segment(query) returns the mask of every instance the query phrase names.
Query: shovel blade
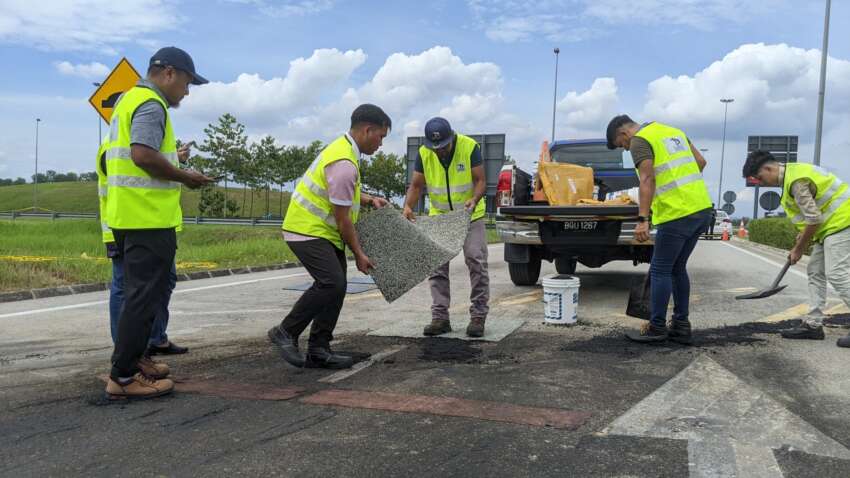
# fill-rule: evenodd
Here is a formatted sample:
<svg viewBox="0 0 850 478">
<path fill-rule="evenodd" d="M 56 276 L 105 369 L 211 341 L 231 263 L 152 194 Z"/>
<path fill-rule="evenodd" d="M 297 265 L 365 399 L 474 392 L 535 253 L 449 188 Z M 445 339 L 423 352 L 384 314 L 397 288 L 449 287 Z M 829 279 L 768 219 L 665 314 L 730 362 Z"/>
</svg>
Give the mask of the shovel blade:
<svg viewBox="0 0 850 478">
<path fill-rule="evenodd" d="M 764 290 L 748 294 L 737 296 L 734 298 L 737 300 L 758 299 L 765 298 L 775 295 L 785 289 L 788 285 L 783 285 L 774 288 L 764 289 Z"/>
</svg>

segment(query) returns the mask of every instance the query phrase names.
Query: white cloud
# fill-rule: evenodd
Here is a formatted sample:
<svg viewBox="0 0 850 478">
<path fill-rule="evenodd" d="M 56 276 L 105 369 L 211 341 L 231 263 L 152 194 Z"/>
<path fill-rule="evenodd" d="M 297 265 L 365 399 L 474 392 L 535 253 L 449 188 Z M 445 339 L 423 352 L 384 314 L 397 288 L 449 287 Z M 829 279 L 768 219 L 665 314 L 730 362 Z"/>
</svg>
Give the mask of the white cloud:
<svg viewBox="0 0 850 478">
<path fill-rule="evenodd" d="M 617 84 L 615 78 L 596 78 L 588 90 L 580 93 L 573 91 L 567 93 L 557 104 L 557 110 L 560 115 L 563 129 L 567 130 L 573 136 L 583 133 L 597 137 L 603 132 L 608 122 L 616 113 L 616 109 L 619 101 Z"/>
<path fill-rule="evenodd" d="M 182 22 L 179 13 L 170 0 L 123 0 L 119 2 L 111 0 L 73 0 L 53 1 L 5 0 L 0 3 L 0 42 L 25 45 L 52 51 L 96 51 L 114 55 L 117 45 L 148 39 L 153 34 L 175 28 Z"/>
<path fill-rule="evenodd" d="M 239 75 L 235 81 L 230 83 L 214 82 L 192 89 L 183 108 L 193 116 L 211 121 L 221 114 L 228 112 L 243 120 L 260 121 L 264 120 L 269 121 L 286 117 L 307 107 L 314 106 L 326 91 L 348 79 L 352 72 L 366 61 L 366 54 L 361 50 L 351 50 L 344 52 L 334 49 L 318 49 L 308 58 L 299 58 L 291 61 L 285 78 L 276 77 L 266 80 L 255 74 L 244 73 Z"/>
<path fill-rule="evenodd" d="M 335 0 L 231 0 L 227 0 L 228 2 L 254 5 L 263 14 L 272 17 L 279 18 L 297 16 L 304 16 L 319 13 L 330 10 L 336 4 Z"/>
<path fill-rule="evenodd" d="M 645 26 L 652 25 L 663 25 L 667 28 L 684 27 L 702 30 L 712 30 L 719 24 L 725 22 L 740 23 L 783 5 L 788 2 L 772 0 L 755 0 L 744 2 L 733 0 L 646 0 L 634 9 L 618 0 L 466 0 L 478 26 L 491 40 L 508 43 L 531 40 L 539 37 L 551 41 L 577 42 L 606 34 L 610 31 L 610 26 L 628 24 Z"/>
<path fill-rule="evenodd" d="M 820 52 L 814 49 L 806 50 L 785 45 L 746 44 L 741 46 L 692 76 L 662 76 L 649 84 L 643 118 L 664 121 L 689 129 L 689 133 L 717 137 L 721 130 L 724 106 L 718 99 L 728 97 L 736 100 L 729 105 L 728 118 L 730 129 L 747 134 L 796 134 L 810 137 L 814 128 L 817 104 Z M 825 129 L 850 121 L 850 61 L 829 58 L 827 72 Z"/>
<path fill-rule="evenodd" d="M 64 75 L 73 76 L 89 79 L 104 79 L 112 71 L 105 65 L 98 62 L 94 62 L 87 64 L 73 64 L 67 61 L 55 62 L 54 65 L 58 72 Z"/>
</svg>

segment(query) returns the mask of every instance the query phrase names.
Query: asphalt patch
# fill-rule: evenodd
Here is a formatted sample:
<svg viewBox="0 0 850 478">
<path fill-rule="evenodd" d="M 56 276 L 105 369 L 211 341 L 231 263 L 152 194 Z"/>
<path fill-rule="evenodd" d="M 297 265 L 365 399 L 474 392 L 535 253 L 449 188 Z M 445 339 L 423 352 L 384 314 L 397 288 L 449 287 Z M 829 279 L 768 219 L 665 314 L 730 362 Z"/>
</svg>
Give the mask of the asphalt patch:
<svg viewBox="0 0 850 478">
<path fill-rule="evenodd" d="M 481 349 L 474 346 L 472 342 L 456 339 L 429 338 L 422 341 L 419 359 L 425 361 L 465 363 L 477 361 L 481 353 Z"/>
<path fill-rule="evenodd" d="M 618 331 L 596 336 L 586 340 L 571 342 L 560 347 L 560 351 L 613 354 L 628 357 L 638 356 L 648 353 L 658 353 L 662 354 L 680 352 L 684 349 L 692 351 L 708 348 L 718 348 L 732 346 L 765 346 L 768 340 L 757 335 L 778 334 L 782 330 L 796 325 L 794 320 L 774 323 L 758 322 L 746 323 L 734 326 L 695 330 L 693 336 L 693 344 L 685 345 L 670 341 L 654 344 L 642 344 L 630 341 L 625 338 L 623 331 Z"/>
</svg>

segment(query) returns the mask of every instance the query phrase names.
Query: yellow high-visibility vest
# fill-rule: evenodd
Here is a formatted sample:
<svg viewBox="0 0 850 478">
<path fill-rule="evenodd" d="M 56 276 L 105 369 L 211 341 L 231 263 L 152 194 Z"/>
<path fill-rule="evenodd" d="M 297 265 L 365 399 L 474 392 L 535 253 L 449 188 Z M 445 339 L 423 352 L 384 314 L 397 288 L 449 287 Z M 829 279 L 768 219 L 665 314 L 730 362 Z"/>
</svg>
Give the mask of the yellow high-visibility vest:
<svg viewBox="0 0 850 478">
<path fill-rule="evenodd" d="M 785 173 L 781 203 L 787 215 L 798 230 L 802 231 L 807 225 L 803 215 L 790 192 L 791 185 L 799 179 L 806 178 L 813 182 L 817 190 L 815 201 L 820 209 L 822 222 L 814 237 L 814 241 L 821 242 L 828 236 L 845 229 L 850 225 L 850 186 L 833 174 L 817 166 L 806 163 L 788 163 L 785 167 Z"/>
<path fill-rule="evenodd" d="M 472 138 L 457 133 L 454 153 L 448 168 L 444 167 L 436 153 L 425 146 L 419 147 L 419 153 L 421 158 L 430 202 L 429 215 L 435 215 L 444 214 L 453 210 L 463 210 L 466 201 L 474 197 L 474 185 L 472 176 L 471 155 L 478 145 Z M 473 212 L 471 220 L 476 220 L 482 218 L 486 212 L 485 200 L 481 197 Z"/>
<path fill-rule="evenodd" d="M 109 136 L 107 135 L 102 140 L 98 149 L 96 160 L 97 185 L 98 189 L 99 213 L 99 218 L 103 242 L 108 243 L 115 242 L 114 236 L 106 221 L 106 206 L 108 191 L 108 185 L 106 172 L 102 167 L 101 159 L 104 155 L 109 146 Z"/>
<path fill-rule="evenodd" d="M 712 207 L 712 203 L 700 169 L 695 159 L 686 135 L 679 129 L 659 123 L 653 122 L 642 127 L 635 135 L 648 141 L 654 154 L 653 162 L 656 187 L 651 207 L 653 224 L 661 224 L 681 218 Z"/>
<path fill-rule="evenodd" d="M 344 160 L 351 161 L 355 166 L 357 173 L 353 202 L 349 213 L 352 223 L 356 223 L 359 217 L 361 189 L 359 158 L 351 141 L 347 135 L 343 135 L 324 148 L 311 164 L 298 183 L 292 195 L 282 228 L 287 231 L 303 235 L 326 239 L 339 249 L 344 249 L 344 242 L 337 226 L 328 192 L 328 183 L 325 173 L 325 167 L 337 161 Z"/>
<path fill-rule="evenodd" d="M 176 228 L 182 223 L 182 212 L 180 204 L 181 184 L 176 182 L 154 178 L 136 165 L 131 158 L 131 125 L 133 114 L 138 107 L 147 101 L 154 100 L 162 105 L 166 113 L 165 132 L 160 151 L 175 167 L 179 167 L 176 149 L 176 142 L 166 104 L 153 89 L 137 86 L 124 93 L 114 110 L 110 126 L 110 143 L 106 151 L 106 166 L 108 193 L 106 204 L 106 222 L 111 229 L 153 229 Z"/>
</svg>

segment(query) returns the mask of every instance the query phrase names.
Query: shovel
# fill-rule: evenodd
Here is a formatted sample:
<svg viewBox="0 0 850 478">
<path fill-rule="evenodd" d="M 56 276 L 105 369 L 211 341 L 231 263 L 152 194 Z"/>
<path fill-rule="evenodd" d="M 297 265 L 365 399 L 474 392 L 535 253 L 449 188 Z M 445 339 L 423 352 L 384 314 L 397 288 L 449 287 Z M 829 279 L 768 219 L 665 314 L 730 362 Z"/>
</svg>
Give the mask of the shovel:
<svg viewBox="0 0 850 478">
<path fill-rule="evenodd" d="M 757 292 L 734 297 L 738 300 L 747 299 L 759 299 L 772 296 L 785 289 L 787 285 L 778 286 L 791 265 L 791 261 L 787 261 L 778 275 L 770 287 Z"/>
</svg>

